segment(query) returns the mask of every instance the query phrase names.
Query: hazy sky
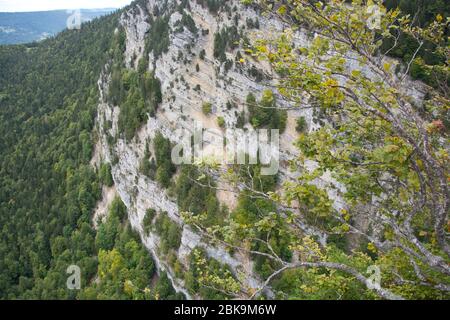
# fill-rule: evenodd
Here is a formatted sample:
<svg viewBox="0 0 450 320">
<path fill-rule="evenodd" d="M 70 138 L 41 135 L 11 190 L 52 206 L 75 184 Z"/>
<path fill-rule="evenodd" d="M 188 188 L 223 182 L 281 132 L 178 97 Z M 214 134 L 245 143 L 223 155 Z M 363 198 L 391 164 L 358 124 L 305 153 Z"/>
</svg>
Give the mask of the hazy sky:
<svg viewBox="0 0 450 320">
<path fill-rule="evenodd" d="M 41 11 L 61 9 L 78 9 L 83 8 L 87 9 L 92 8 L 116 8 L 124 6 L 132 2 L 132 0 L 0 0 L 0 12 L 12 12 L 35 11 Z"/>
</svg>

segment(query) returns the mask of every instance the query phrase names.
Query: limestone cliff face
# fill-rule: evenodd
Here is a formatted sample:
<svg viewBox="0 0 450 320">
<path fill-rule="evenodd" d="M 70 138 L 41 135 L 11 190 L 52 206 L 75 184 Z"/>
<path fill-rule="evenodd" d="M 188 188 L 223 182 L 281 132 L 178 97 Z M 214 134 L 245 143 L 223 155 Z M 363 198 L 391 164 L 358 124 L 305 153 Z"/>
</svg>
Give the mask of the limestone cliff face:
<svg viewBox="0 0 450 320">
<path fill-rule="evenodd" d="M 205 127 L 220 129 L 217 124 L 217 117 L 222 116 L 230 128 L 236 124 L 236 114 L 226 109 L 226 102 L 232 101 L 241 106 L 249 92 L 262 92 L 263 87 L 235 70 L 230 70 L 227 75 L 223 76 L 218 64 L 213 57 L 213 48 L 214 34 L 220 26 L 231 25 L 231 21 L 222 15 L 215 16 L 192 0 L 190 12 L 199 30 L 209 30 L 209 34 L 195 36 L 185 28 L 182 32 L 173 32 L 175 25 L 183 16 L 178 12 L 169 13 L 171 29 L 169 51 L 156 60 L 150 52 L 150 67 L 162 84 L 163 100 L 156 118 L 150 118 L 131 142 L 119 139 L 113 148 L 110 148 L 104 133 L 105 120 L 113 124 L 108 134 L 115 136 L 118 130 L 119 107 L 110 105 L 106 101 L 110 75 L 107 68 L 100 78 L 99 83 L 101 102 L 98 107 L 97 130 L 100 134 L 95 156 L 97 163 L 101 161 L 112 162 L 113 154 L 118 157 L 118 163 L 112 167 L 116 191 L 128 208 L 130 221 L 134 229 L 140 233 L 143 242 L 153 256 L 159 270 L 166 270 L 176 290 L 182 292 L 189 298 L 193 298 L 184 288 L 183 281 L 175 278 L 174 274 L 164 257 L 159 255 L 158 248 L 160 241 L 156 234 L 144 235 L 142 223 L 147 209 L 152 208 L 162 212 L 166 212 L 173 221 L 183 227 L 181 246 L 178 252 L 178 260 L 187 265 L 187 258 L 194 248 L 203 247 L 209 256 L 231 267 L 236 274 L 244 272 L 248 287 L 256 288 L 261 282 L 252 272 L 252 265 L 247 262 L 247 257 L 231 256 L 224 248 L 211 246 L 204 242 L 189 226 L 183 225 L 175 199 L 170 198 L 162 187 L 139 172 L 139 167 L 144 154 L 147 139 L 153 139 L 157 131 L 176 144 L 183 139 L 174 130 L 182 128 L 192 130 L 196 121 L 202 122 Z M 125 65 L 129 68 L 136 68 L 137 61 L 144 54 L 145 38 L 151 26 L 148 22 L 148 12 L 153 12 L 155 6 L 161 6 L 161 2 L 149 0 L 146 9 L 138 6 L 122 15 L 120 22 L 126 33 Z M 214 116 L 205 117 L 201 110 L 202 102 L 211 102 L 215 107 Z M 255 12 L 244 10 L 236 1 L 245 22 L 245 16 L 257 17 Z M 207 52 L 204 60 L 198 58 L 202 49 Z M 180 52 L 187 58 L 188 62 L 179 61 Z M 223 195 L 232 202 L 234 194 Z M 189 44 L 192 48 L 195 58 L 186 48 Z M 200 65 L 200 71 L 196 72 L 196 64 Z M 200 91 L 193 89 L 200 84 Z M 287 137 L 291 142 L 293 137 Z"/>
<path fill-rule="evenodd" d="M 159 270 L 166 270 L 176 290 L 182 292 L 189 298 L 194 298 L 185 289 L 183 281 L 176 278 L 164 256 L 160 256 L 158 248 L 160 241 L 157 235 L 152 233 L 148 236 L 144 233 L 142 223 L 147 209 L 152 208 L 164 212 L 176 223 L 183 227 L 182 242 L 178 252 L 178 260 L 187 266 L 187 257 L 195 247 L 203 247 L 209 256 L 229 266 L 237 274 L 243 274 L 248 286 L 256 289 L 262 281 L 252 272 L 252 265 L 249 258 L 241 255 L 231 255 L 222 247 L 209 245 L 187 225 L 183 225 L 175 199 L 168 196 L 167 191 L 141 173 L 139 169 L 145 150 L 147 140 L 154 137 L 158 131 L 174 143 L 182 142 L 183 136 L 177 129 L 184 128 L 192 131 L 196 122 L 202 122 L 204 127 L 224 130 L 217 125 L 217 117 L 224 117 L 226 129 L 235 127 L 238 113 L 244 110 L 246 97 L 249 93 L 253 93 L 258 97 L 267 87 L 249 76 L 248 70 L 253 66 L 271 76 L 272 72 L 264 63 L 249 61 L 244 65 L 234 64 L 228 72 L 214 57 L 214 34 L 225 26 L 235 26 L 243 29 L 251 40 L 270 34 L 280 33 L 283 29 L 283 24 L 275 19 L 263 17 L 252 9 L 241 6 L 240 1 L 228 0 L 228 6 L 238 8 L 230 17 L 225 11 L 214 15 L 195 1 L 189 1 L 191 15 L 199 31 L 196 36 L 185 27 L 175 32 L 177 24 L 182 18 L 180 12 L 172 8 L 175 1 L 168 0 L 165 12 L 169 17 L 170 30 L 170 42 L 168 51 L 156 59 L 151 52 L 149 57 L 150 67 L 162 84 L 163 101 L 155 118 L 149 118 L 148 122 L 141 128 L 132 141 L 118 140 L 111 149 L 106 132 L 115 137 L 118 131 L 118 119 L 120 108 L 107 103 L 106 97 L 111 76 L 107 67 L 101 76 L 99 82 L 101 101 L 98 107 L 97 128 L 99 135 L 95 158 L 96 162 L 104 161 L 114 163 L 112 170 L 116 191 L 128 208 L 131 224 L 140 234 L 143 242 L 153 256 Z M 163 11 L 164 1 L 148 0 L 145 7 L 137 5 L 122 15 L 120 22 L 126 33 L 125 65 L 129 68 L 137 68 L 137 62 L 144 54 L 146 36 L 151 27 L 152 15 L 156 7 Z M 287 161 L 295 158 L 297 151 L 293 145 L 296 138 L 295 121 L 300 115 L 305 117 L 312 131 L 315 127 L 311 109 L 289 110 L 287 129 L 280 139 L 281 179 L 292 179 L 296 176 L 287 169 Z M 236 200 L 236 194 L 229 192 L 218 192 L 218 199 L 232 207 Z M 210 102 L 214 107 L 212 115 L 207 117 L 201 112 L 203 102 Z M 329 190 L 337 208 L 344 206 L 339 196 L 339 190 Z M 259 29 L 249 29 L 246 25 L 247 19 L 259 19 Z M 333 180 L 327 175 L 319 182 L 324 188 Z M 306 36 L 298 32 L 295 37 L 297 42 L 306 42 Z M 278 97 L 278 106 L 290 106 L 282 98 Z M 238 108 L 229 110 L 226 105 L 231 100 Z M 235 60 L 235 51 L 226 53 L 230 59 Z M 239 15 L 238 26 L 233 18 L 237 11 Z M 105 121 L 112 124 L 111 129 L 105 129 Z M 203 49 L 205 53 L 204 59 L 200 58 Z"/>
</svg>

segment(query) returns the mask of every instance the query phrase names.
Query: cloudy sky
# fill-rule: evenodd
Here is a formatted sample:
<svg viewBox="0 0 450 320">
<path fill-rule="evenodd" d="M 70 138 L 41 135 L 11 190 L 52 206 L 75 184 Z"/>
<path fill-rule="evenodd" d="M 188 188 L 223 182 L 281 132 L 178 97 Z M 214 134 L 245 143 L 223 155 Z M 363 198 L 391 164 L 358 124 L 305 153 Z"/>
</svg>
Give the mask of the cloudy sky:
<svg viewBox="0 0 450 320">
<path fill-rule="evenodd" d="M 13 12 L 36 11 L 41 11 L 61 9 L 78 9 L 82 8 L 86 9 L 93 8 L 117 8 L 122 7 L 130 3 L 133 0 L 0 0 L 0 12 Z"/>
</svg>

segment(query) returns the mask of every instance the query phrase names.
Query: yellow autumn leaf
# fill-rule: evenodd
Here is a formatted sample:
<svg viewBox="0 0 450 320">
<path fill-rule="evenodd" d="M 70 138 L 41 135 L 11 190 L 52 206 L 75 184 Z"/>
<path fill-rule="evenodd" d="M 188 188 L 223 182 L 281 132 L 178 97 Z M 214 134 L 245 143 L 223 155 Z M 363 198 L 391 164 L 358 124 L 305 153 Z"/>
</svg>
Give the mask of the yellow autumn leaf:
<svg viewBox="0 0 450 320">
<path fill-rule="evenodd" d="M 388 153 L 393 153 L 399 150 L 399 146 L 395 145 L 389 145 L 385 147 L 385 151 Z"/>
<path fill-rule="evenodd" d="M 281 5 L 283 6 L 280 6 L 278 10 L 277 9 L 278 14 L 283 15 L 285 15 L 287 11 L 287 9 L 285 5 Z"/>
<path fill-rule="evenodd" d="M 377 250 L 374 244 L 372 243 L 368 243 L 367 248 L 369 251 L 375 253 Z"/>
</svg>

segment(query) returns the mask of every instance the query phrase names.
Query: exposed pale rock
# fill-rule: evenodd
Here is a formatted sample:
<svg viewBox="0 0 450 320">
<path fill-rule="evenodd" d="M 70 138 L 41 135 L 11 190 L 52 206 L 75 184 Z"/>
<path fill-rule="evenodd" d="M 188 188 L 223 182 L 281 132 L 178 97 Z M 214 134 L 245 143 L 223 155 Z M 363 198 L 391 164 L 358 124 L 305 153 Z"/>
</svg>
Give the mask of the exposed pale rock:
<svg viewBox="0 0 450 320">
<path fill-rule="evenodd" d="M 118 117 L 121 110 L 116 106 L 109 106 L 105 101 L 110 79 L 108 68 L 105 69 L 99 81 L 101 101 L 98 107 L 97 128 L 101 138 L 96 147 L 96 157 L 112 163 L 114 153 L 119 161 L 111 168 L 117 192 L 127 207 L 130 221 L 134 229 L 138 231 L 146 248 L 151 252 L 159 270 L 166 270 L 176 290 L 185 294 L 188 298 L 192 298 L 184 288 L 183 281 L 176 279 L 164 256 L 160 256 L 158 248 L 160 243 L 158 236 L 152 233 L 148 235 L 144 234 L 142 223 L 147 209 L 152 208 L 166 213 L 176 223 L 183 227 L 181 245 L 178 252 L 178 260 L 187 267 L 187 258 L 194 248 L 203 247 L 208 255 L 222 263 L 229 265 L 236 274 L 243 273 L 249 287 L 256 288 L 261 285 L 261 280 L 253 274 L 252 264 L 248 257 L 241 254 L 232 257 L 223 247 L 212 245 L 206 242 L 188 226 L 183 225 L 176 202 L 168 196 L 165 190 L 139 172 L 140 163 L 143 158 L 147 139 L 152 139 L 158 131 L 174 143 L 181 143 L 186 133 L 179 129 L 187 129 L 193 132 L 196 122 L 201 122 L 207 127 L 219 129 L 217 125 L 217 116 L 223 117 L 227 127 L 231 128 L 235 126 L 237 119 L 235 112 L 243 111 L 247 94 L 252 92 L 259 96 L 268 87 L 251 79 L 247 74 L 246 68 L 253 65 L 268 74 L 272 72 L 266 64 L 254 61 L 243 67 L 235 65 L 227 74 L 223 71 L 213 57 L 213 49 L 214 33 L 225 25 L 235 25 L 233 21 L 225 14 L 214 16 L 194 1 L 190 1 L 191 14 L 199 29 L 198 35 L 194 35 L 185 28 L 182 32 L 176 33 L 171 32 L 169 50 L 156 60 L 150 52 L 150 66 L 162 83 L 163 100 L 156 118 L 150 118 L 132 141 L 118 140 L 116 145 L 111 149 L 107 141 L 107 135 L 116 136 L 118 132 Z M 147 7 L 125 13 L 121 18 L 121 23 L 127 34 L 125 58 L 126 66 L 134 69 L 136 61 L 144 54 L 145 38 L 150 26 L 145 12 L 152 12 L 155 6 L 161 6 L 161 1 L 149 0 Z M 297 137 L 295 129 L 297 117 L 304 116 L 312 131 L 319 127 L 313 123 L 312 109 L 308 108 L 288 111 L 289 119 L 286 132 L 281 136 L 280 151 L 280 175 L 282 180 L 295 179 L 298 173 L 290 172 L 287 165 L 289 160 L 295 159 L 299 151 L 292 145 Z M 252 39 L 269 35 L 279 34 L 285 27 L 281 21 L 271 18 L 260 16 L 252 9 L 242 6 L 238 0 L 229 1 L 232 5 L 236 5 L 241 16 L 240 25 L 244 25 L 247 18 L 260 20 L 261 30 L 252 30 L 248 33 Z M 315 182 L 320 186 L 327 189 L 336 209 L 342 209 L 345 205 L 340 196 L 344 189 L 336 183 L 328 173 Z M 307 35 L 299 31 L 294 34 L 295 43 L 308 46 Z M 210 102 L 214 107 L 213 115 L 205 116 L 201 109 L 203 102 Z M 181 19 L 181 15 L 177 11 L 169 18 L 172 26 Z M 227 110 L 226 105 L 229 100 L 238 104 L 238 109 Z M 278 96 L 278 106 L 289 107 L 289 103 Z M 108 132 L 104 132 L 105 121 L 111 121 L 112 127 Z M 227 202 L 230 196 L 221 194 L 218 199 Z M 207 52 L 204 61 L 198 57 L 203 49 Z M 246 133 L 240 137 L 242 146 L 249 133 Z M 208 29 L 210 34 L 202 35 L 201 29 Z M 420 92 L 415 92 L 418 99 L 422 97 Z M 180 51 L 184 59 L 178 60 Z M 197 63 L 200 68 L 199 72 L 195 71 Z M 194 90 L 197 85 L 201 87 L 199 91 Z M 187 51 L 187 46 L 191 46 L 191 51 Z M 313 169 L 314 163 L 308 164 Z M 333 183 L 337 188 L 330 188 Z"/>
<path fill-rule="evenodd" d="M 144 39 L 146 34 L 150 28 L 150 26 L 147 20 L 148 17 L 142 8 L 138 4 L 136 7 L 138 12 L 136 14 L 136 10 L 127 12 L 123 14 L 120 20 L 121 25 L 124 27 L 126 34 L 126 41 L 125 62 L 127 67 L 130 68 L 134 67 L 139 59 L 143 56 L 145 45 Z"/>
</svg>

